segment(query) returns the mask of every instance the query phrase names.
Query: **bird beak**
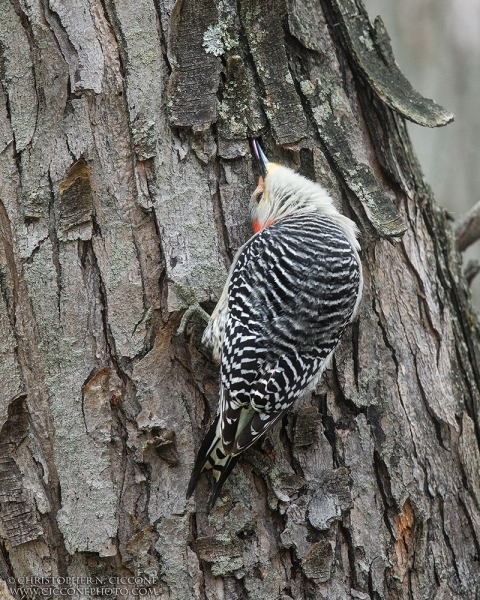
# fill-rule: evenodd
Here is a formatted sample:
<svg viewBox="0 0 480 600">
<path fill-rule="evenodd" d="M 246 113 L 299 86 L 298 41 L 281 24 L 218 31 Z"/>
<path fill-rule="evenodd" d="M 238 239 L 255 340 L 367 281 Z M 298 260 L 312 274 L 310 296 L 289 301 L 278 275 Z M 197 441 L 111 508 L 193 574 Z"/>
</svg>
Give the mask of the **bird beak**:
<svg viewBox="0 0 480 600">
<path fill-rule="evenodd" d="M 263 179 L 265 179 L 267 172 L 267 166 L 269 162 L 264 153 L 258 141 L 254 139 L 251 139 L 251 144 L 252 150 Z"/>
</svg>

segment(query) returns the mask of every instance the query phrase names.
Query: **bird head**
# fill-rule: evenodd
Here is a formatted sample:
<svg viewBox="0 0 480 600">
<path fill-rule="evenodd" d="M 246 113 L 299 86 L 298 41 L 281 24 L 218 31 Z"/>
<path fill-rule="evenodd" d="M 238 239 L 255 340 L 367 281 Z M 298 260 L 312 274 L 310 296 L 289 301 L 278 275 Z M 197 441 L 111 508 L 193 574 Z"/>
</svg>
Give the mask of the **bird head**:
<svg viewBox="0 0 480 600">
<path fill-rule="evenodd" d="M 257 186 L 251 198 L 251 215 L 254 234 L 273 224 L 280 219 L 294 214 L 298 215 L 317 211 L 326 216 L 345 218 L 336 209 L 331 198 L 326 190 L 320 185 L 307 179 L 289 168 L 269 161 L 265 155 L 257 140 L 251 140 L 253 153 L 261 173 Z"/>
</svg>

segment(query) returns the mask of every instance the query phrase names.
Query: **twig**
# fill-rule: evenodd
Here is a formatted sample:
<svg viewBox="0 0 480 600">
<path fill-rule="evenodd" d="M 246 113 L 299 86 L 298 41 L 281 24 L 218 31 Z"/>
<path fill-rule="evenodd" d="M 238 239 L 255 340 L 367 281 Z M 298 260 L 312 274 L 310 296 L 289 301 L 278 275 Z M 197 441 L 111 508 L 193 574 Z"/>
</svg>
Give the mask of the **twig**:
<svg viewBox="0 0 480 600">
<path fill-rule="evenodd" d="M 480 271 L 480 261 L 476 259 L 470 259 L 467 264 L 464 271 L 464 275 L 469 285 L 470 285 L 475 277 Z"/>
<path fill-rule="evenodd" d="M 456 237 L 457 248 L 462 252 L 480 238 L 480 202 L 477 202 L 468 213 L 454 224 L 454 229 Z"/>
</svg>

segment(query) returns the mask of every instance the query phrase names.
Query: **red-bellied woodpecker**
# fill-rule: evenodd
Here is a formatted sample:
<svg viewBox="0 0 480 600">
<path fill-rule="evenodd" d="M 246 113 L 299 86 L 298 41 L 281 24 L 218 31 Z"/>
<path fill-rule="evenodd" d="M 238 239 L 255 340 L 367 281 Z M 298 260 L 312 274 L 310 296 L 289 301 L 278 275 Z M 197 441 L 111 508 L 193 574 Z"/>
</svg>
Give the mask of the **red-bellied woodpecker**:
<svg viewBox="0 0 480 600">
<path fill-rule="evenodd" d="M 221 297 L 205 331 L 202 341 L 212 346 L 214 357 L 221 362 L 219 411 L 217 417 L 202 443 L 187 492 L 188 497 L 192 494 L 201 472 L 212 468 L 216 483 L 209 504 L 212 505 L 240 455 L 281 418 L 307 386 L 318 379 L 348 323 L 352 320 L 360 301 L 362 289 L 362 274 L 356 225 L 337 210 L 325 189 L 288 168 L 269 162 L 257 142 L 253 140 L 252 148 L 262 174 L 251 200 L 251 212 L 254 235 L 236 254 Z"/>
</svg>

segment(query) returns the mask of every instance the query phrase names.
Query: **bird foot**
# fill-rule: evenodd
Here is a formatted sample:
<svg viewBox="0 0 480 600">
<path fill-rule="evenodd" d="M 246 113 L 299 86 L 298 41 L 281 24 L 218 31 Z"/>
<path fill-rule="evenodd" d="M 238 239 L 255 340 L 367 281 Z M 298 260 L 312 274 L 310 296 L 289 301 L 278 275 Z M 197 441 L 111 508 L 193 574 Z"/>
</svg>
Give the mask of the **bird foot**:
<svg viewBox="0 0 480 600">
<path fill-rule="evenodd" d="M 187 325 L 191 321 L 194 316 L 198 316 L 203 320 L 208 323 L 210 316 L 198 303 L 189 306 L 182 317 L 180 324 L 177 330 L 173 335 L 177 337 L 184 333 Z"/>
<path fill-rule="evenodd" d="M 173 284 L 175 293 L 186 309 L 183 315 L 179 326 L 177 330 L 172 336 L 177 337 L 183 334 L 189 322 L 196 316 L 208 323 L 210 316 L 200 305 L 196 297 L 195 291 L 191 288 L 186 288 L 177 282 L 169 279 L 168 282 Z"/>
</svg>

